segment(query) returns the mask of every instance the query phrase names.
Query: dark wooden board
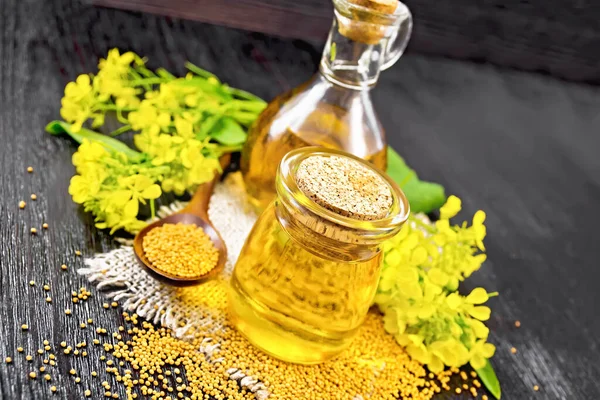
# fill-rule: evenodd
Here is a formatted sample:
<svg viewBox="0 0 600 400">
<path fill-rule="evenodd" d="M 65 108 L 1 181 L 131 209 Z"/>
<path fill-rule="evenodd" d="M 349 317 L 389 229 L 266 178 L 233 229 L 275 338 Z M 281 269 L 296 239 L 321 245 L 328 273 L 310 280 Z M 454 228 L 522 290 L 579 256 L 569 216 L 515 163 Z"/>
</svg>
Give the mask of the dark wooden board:
<svg viewBox="0 0 600 400">
<path fill-rule="evenodd" d="M 480 207 L 488 213 L 488 263 L 468 281 L 465 291 L 478 284 L 500 292 L 500 297 L 492 300 L 491 339 L 499 348 L 494 360 L 506 399 L 600 399 L 598 289 L 600 252 L 598 237 L 600 190 L 600 93 L 597 88 L 575 85 L 534 75 L 410 54 L 383 75 L 373 97 L 391 143 L 424 178 L 441 182 L 452 193 L 462 196 L 467 217 Z M 314 71 L 321 52 L 320 45 L 268 37 L 230 29 L 148 15 L 92 7 L 67 1 L 1 0 L 0 17 L 0 360 L 12 355 L 13 365 L 0 364 L 0 399 L 80 399 L 88 386 L 99 399 L 101 380 L 113 381 L 103 371 L 96 380 L 89 377 L 90 370 L 104 371 L 96 348 L 86 358 L 60 357 L 58 368 L 50 373 L 59 392 L 50 397 L 49 384 L 41 379 L 30 380 L 26 374 L 41 363 L 35 352 L 46 338 L 56 347 L 63 340 L 75 342 L 95 336 L 90 329 L 80 330 L 79 323 L 91 316 L 95 325 L 114 331 L 122 322 L 118 310 L 102 310 L 103 295 L 92 289 L 93 297 L 84 304 L 72 306 L 69 292 L 89 283 L 74 273 L 83 260 L 73 254 L 78 248 L 86 256 L 115 247 L 108 235 L 93 228 L 92 219 L 72 203 L 66 189 L 73 172 L 70 158 L 76 146 L 67 139 L 48 136 L 42 129 L 48 121 L 57 118 L 64 85 L 81 73 L 94 71 L 98 58 L 115 46 L 148 56 L 151 68 L 161 66 L 182 74 L 185 59 L 218 73 L 226 82 L 269 98 L 307 79 Z M 30 365 L 14 350 L 21 345 L 37 360 Z M 48 221 L 50 229 L 32 237 L 28 229 Z M 44 302 L 43 283 L 51 284 L 52 306 Z M 84 382 L 77 385 L 67 371 L 73 368 L 80 372 Z M 21 198 L 29 203 L 24 211 L 17 208 Z M 63 312 L 67 306 L 75 311 L 69 318 Z M 33 175 L 24 171 L 29 164 L 36 168 Z M 517 318 L 523 324 L 519 330 L 512 325 Z M 27 334 L 20 330 L 23 323 L 30 324 Z M 27 285 L 30 278 L 38 283 L 35 289 Z M 67 272 L 59 270 L 62 263 L 70 265 Z M 38 201 L 29 200 L 30 193 L 37 193 Z M 516 356 L 509 353 L 512 345 L 518 349 Z M 541 391 L 534 394 L 532 387 L 539 384 Z"/>
<path fill-rule="evenodd" d="M 566 1 L 560 0 L 458 0 L 449 1 L 429 0 L 404 0 L 414 16 L 414 31 L 407 51 L 464 59 L 481 61 L 528 71 L 542 71 L 567 80 L 600 83 L 600 31 L 598 27 L 600 8 L 593 0 Z M 318 39 L 325 37 L 331 24 L 333 9 L 331 0 L 104 0 L 91 0 L 97 5 L 145 12 L 206 22 L 267 33 L 289 38 Z"/>
</svg>

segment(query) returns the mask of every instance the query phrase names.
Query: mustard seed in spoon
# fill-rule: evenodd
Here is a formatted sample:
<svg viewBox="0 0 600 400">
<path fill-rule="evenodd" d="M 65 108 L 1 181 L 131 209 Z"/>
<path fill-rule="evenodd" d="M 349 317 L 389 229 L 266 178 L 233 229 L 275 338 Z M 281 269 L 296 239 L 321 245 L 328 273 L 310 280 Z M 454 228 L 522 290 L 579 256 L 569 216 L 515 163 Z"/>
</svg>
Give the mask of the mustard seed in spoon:
<svg viewBox="0 0 600 400">
<path fill-rule="evenodd" d="M 154 267 L 170 275 L 183 278 L 203 276 L 216 267 L 219 259 L 219 252 L 210 238 L 201 227 L 191 224 L 178 223 L 174 224 L 166 223 L 151 230 L 143 237 L 143 249 L 147 258 Z"/>
</svg>

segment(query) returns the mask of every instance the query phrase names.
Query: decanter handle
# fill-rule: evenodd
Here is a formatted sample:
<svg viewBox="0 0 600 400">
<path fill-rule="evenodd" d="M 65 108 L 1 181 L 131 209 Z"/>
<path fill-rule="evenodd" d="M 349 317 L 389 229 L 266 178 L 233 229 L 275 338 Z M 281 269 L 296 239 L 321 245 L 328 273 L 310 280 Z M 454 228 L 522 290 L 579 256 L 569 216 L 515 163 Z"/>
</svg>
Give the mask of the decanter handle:
<svg viewBox="0 0 600 400">
<path fill-rule="evenodd" d="M 385 70 L 392 66 L 402 55 L 407 45 L 411 35 L 413 22 L 411 12 L 405 4 L 399 1 L 395 14 L 397 14 L 399 23 L 396 30 L 388 40 L 385 54 L 382 66 L 382 70 Z"/>
</svg>

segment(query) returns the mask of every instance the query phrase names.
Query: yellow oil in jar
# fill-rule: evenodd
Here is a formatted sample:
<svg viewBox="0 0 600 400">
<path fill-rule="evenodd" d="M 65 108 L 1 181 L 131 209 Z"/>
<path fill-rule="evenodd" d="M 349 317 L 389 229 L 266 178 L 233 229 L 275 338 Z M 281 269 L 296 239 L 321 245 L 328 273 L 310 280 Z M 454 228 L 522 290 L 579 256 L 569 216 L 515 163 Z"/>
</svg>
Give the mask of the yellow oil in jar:
<svg viewBox="0 0 600 400">
<path fill-rule="evenodd" d="M 378 122 L 373 126 L 366 125 L 359 117 L 366 113 L 362 104 L 357 101 L 349 102 L 348 108 L 322 101 L 310 104 L 309 87 L 318 87 L 322 84 L 318 78 L 275 98 L 262 113 L 251 128 L 243 150 L 240 164 L 249 199 L 258 210 L 263 210 L 275 197 L 275 178 L 278 166 L 284 155 L 292 150 L 309 146 L 320 146 L 333 149 L 341 149 L 368 161 L 381 170 L 385 170 L 387 165 L 387 150 L 383 137 L 383 129 Z M 359 119 L 358 124 L 355 120 L 358 114 Z"/>
<path fill-rule="evenodd" d="M 377 287 L 381 262 L 381 252 L 376 250 L 371 258 L 351 262 L 325 257 L 318 249 L 306 247 L 284 229 L 276 217 L 275 203 L 271 203 L 259 219 L 249 236 L 236 264 L 231 281 L 229 301 L 231 321 L 253 344 L 276 357 L 288 361 L 307 364 L 318 363 L 333 357 L 349 344 L 367 312 Z"/>
</svg>

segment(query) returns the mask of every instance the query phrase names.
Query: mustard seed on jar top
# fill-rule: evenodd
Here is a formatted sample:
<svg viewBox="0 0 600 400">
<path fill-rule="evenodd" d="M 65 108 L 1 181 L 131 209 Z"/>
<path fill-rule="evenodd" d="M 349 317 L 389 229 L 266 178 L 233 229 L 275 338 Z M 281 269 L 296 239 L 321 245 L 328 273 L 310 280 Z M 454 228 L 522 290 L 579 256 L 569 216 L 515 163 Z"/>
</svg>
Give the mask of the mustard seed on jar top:
<svg viewBox="0 0 600 400">
<path fill-rule="evenodd" d="M 169 274 L 179 277 L 195 277 L 204 275 L 213 269 L 217 265 L 219 254 L 210 238 L 203 229 L 195 225 L 177 223 L 179 224 L 165 224 L 151 230 L 143 239 L 143 248 L 146 256 L 153 266 Z"/>
</svg>

